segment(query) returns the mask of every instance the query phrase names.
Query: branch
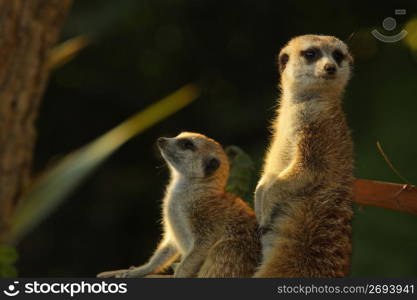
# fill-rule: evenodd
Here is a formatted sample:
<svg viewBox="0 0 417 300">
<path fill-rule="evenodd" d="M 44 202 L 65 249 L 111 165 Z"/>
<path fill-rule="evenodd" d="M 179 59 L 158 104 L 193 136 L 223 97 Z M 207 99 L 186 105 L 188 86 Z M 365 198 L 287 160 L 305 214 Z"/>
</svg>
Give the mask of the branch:
<svg viewBox="0 0 417 300">
<path fill-rule="evenodd" d="M 417 189 L 414 185 L 392 183 L 361 179 L 356 179 L 354 183 L 354 202 L 361 205 L 381 207 L 388 209 L 397 210 L 417 215 Z"/>
</svg>

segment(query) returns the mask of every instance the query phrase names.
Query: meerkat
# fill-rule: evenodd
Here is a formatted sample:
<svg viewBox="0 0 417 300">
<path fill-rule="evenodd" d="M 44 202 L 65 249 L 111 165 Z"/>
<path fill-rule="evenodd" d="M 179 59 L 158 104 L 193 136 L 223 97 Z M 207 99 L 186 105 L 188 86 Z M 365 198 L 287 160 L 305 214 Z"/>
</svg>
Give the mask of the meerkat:
<svg viewBox="0 0 417 300">
<path fill-rule="evenodd" d="M 161 153 L 170 170 L 171 178 L 163 200 L 163 238 L 153 255 L 146 264 L 126 270 L 113 271 L 101 273 L 97 277 L 142 277 L 160 272 L 167 268 L 180 256 L 181 260 L 175 269 L 174 277 L 252 277 L 259 263 L 261 250 L 259 238 L 256 233 L 258 227 L 254 211 L 241 199 L 225 192 L 225 187 L 229 174 L 229 164 L 227 156 L 221 145 L 212 139 L 197 133 L 184 132 L 173 138 L 159 138 L 157 143 Z"/>
<path fill-rule="evenodd" d="M 353 60 L 345 43 L 333 36 L 311 35 L 303 35 L 290 40 L 280 52 L 278 58 L 281 94 L 277 115 L 272 125 L 273 132 L 271 143 L 266 155 L 262 175 L 255 192 L 255 212 L 260 226 L 262 250 L 262 262 L 254 277 L 342 277 L 348 275 L 351 252 L 351 236 L 353 165 L 353 148 L 350 134 L 341 105 L 343 92 L 350 77 Z"/>
</svg>

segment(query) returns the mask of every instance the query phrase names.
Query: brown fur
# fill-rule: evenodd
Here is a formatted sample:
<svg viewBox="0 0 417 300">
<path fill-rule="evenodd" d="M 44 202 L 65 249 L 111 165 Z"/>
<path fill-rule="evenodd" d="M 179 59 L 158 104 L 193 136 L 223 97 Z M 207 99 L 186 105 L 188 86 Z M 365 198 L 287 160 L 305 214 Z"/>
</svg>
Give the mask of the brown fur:
<svg viewBox="0 0 417 300">
<path fill-rule="evenodd" d="M 195 202 L 191 209 L 191 214 L 190 219 L 193 230 L 193 234 L 200 239 L 200 246 L 206 245 L 206 258 L 199 271 L 197 277 L 252 277 L 259 263 L 260 257 L 260 243 L 256 234 L 257 230 L 257 223 L 253 210 L 241 199 L 229 194 L 224 194 L 211 197 L 204 197 Z"/>
<path fill-rule="evenodd" d="M 178 138 L 191 138 L 197 146 L 197 153 L 183 160 L 191 161 L 203 160 L 207 157 L 215 157 L 220 160 L 220 166 L 208 177 L 193 179 L 187 179 L 190 191 L 184 217 L 188 219 L 194 245 L 193 250 L 184 256 L 182 261 L 176 270 L 175 277 L 252 277 L 260 260 L 260 242 L 257 234 L 257 224 L 255 215 L 252 209 L 241 199 L 224 191 L 229 174 L 229 164 L 227 156 L 219 143 L 203 135 L 194 133 L 181 133 Z"/>
<path fill-rule="evenodd" d="M 260 241 L 257 232 L 257 221 L 253 210 L 241 199 L 225 192 L 225 187 L 229 174 L 229 164 L 227 156 L 219 143 L 205 136 L 197 133 L 184 132 L 174 138 L 159 138 L 159 145 L 161 152 L 171 171 L 171 181 L 167 188 L 166 194 L 163 202 L 163 219 L 164 233 L 162 241 L 149 261 L 145 265 L 127 270 L 101 273 L 98 277 L 141 277 L 160 272 L 171 265 L 177 257 L 181 256 L 180 262 L 175 269 L 174 277 L 251 277 L 255 272 L 260 260 Z M 209 164 L 212 159 L 216 160 L 214 164 Z M 188 146 L 184 145 L 187 140 Z"/>
<path fill-rule="evenodd" d="M 262 230 L 263 257 L 262 264 L 254 277 L 340 277 L 348 275 L 351 252 L 351 227 L 350 223 L 352 216 L 353 149 L 350 135 L 341 106 L 340 98 L 346 82 L 335 88 L 324 84 L 316 89 L 315 82 L 316 78 L 312 77 L 310 86 L 300 79 L 300 86 L 290 81 L 298 79 L 286 74 L 288 66 L 285 65 L 281 88 L 283 95 L 274 125 L 273 143 L 267 155 L 264 172 L 256 191 L 256 213 L 260 221 Z M 281 51 L 290 55 L 289 63 L 302 64 L 303 60 L 296 61 L 301 50 L 312 41 L 318 43 L 318 47 L 338 45 L 347 51 L 343 43 L 333 37 L 319 36 L 301 36 L 292 41 Z M 288 130 L 290 138 L 283 138 L 279 136 L 284 127 L 292 126 Z M 339 72 L 348 72 L 348 70 L 340 68 Z M 276 168 L 268 164 L 281 164 Z M 293 65 L 291 71 L 298 67 Z M 352 60 L 349 55 L 346 60 Z M 299 73 L 304 75 L 301 69 Z"/>
</svg>

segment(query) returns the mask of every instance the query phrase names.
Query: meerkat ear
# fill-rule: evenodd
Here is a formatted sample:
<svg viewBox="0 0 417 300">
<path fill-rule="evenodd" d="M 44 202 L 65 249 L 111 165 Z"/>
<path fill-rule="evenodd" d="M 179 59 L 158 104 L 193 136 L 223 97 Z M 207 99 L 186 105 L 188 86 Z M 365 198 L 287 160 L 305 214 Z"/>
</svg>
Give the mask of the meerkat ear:
<svg viewBox="0 0 417 300">
<path fill-rule="evenodd" d="M 279 56 L 278 61 L 280 75 L 283 72 L 289 59 L 289 55 L 285 53 L 281 53 Z"/>
<path fill-rule="evenodd" d="M 220 166 L 220 161 L 216 158 L 210 158 L 204 161 L 204 173 L 205 177 L 212 175 Z"/>
<path fill-rule="evenodd" d="M 354 59 L 352 55 L 348 54 L 347 58 L 349 63 L 349 65 L 352 69 L 354 64 Z"/>
</svg>

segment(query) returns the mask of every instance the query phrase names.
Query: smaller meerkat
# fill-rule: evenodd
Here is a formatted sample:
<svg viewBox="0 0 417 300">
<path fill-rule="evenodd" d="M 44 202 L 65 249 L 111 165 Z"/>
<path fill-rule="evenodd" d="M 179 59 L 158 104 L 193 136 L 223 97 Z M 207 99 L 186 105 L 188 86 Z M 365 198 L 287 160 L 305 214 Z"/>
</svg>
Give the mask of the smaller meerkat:
<svg viewBox="0 0 417 300">
<path fill-rule="evenodd" d="M 353 166 L 353 148 L 350 133 L 342 108 L 342 95 L 350 76 L 353 60 L 345 43 L 332 36 L 304 35 L 292 39 L 281 51 L 278 58 L 282 93 L 276 118 L 273 123 L 273 137 L 265 159 L 263 173 L 255 193 L 255 210 L 262 233 L 262 263 L 254 277 L 338 277 L 347 276 L 351 252 L 351 234 Z"/>
<path fill-rule="evenodd" d="M 98 277 L 142 277 L 160 272 L 167 268 L 180 256 L 181 260 L 175 270 L 174 277 L 252 277 L 260 260 L 260 242 L 258 238 L 256 217 L 252 209 L 241 199 L 225 192 L 225 187 L 229 174 L 229 164 L 227 156 L 221 145 L 212 139 L 197 133 L 184 132 L 173 138 L 158 138 L 158 146 L 170 170 L 171 178 L 163 202 L 163 238 L 153 255 L 146 264 L 126 270 L 111 271 L 98 274 Z"/>
</svg>

